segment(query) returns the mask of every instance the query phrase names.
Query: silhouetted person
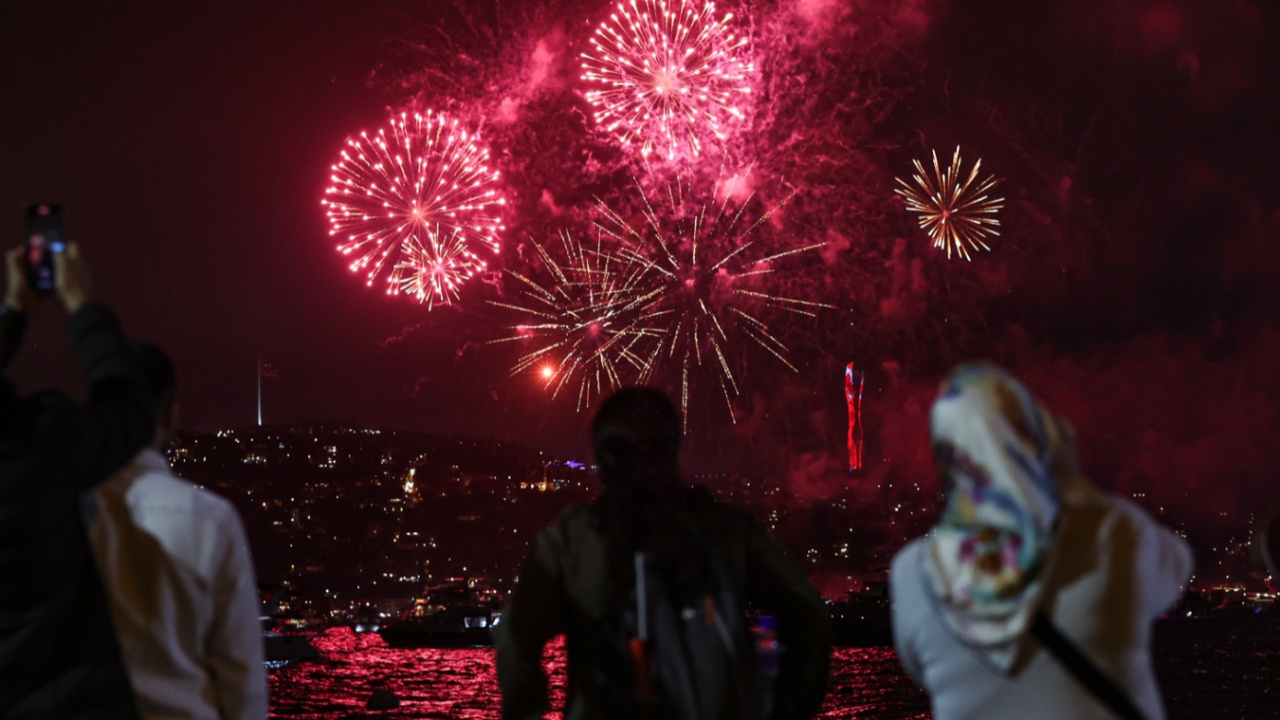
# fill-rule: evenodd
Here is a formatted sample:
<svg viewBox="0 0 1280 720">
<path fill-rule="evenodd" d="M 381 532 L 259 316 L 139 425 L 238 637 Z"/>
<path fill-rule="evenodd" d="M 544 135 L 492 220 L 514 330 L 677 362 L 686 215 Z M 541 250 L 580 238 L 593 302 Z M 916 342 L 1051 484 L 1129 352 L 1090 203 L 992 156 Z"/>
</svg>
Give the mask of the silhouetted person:
<svg viewBox="0 0 1280 720">
<path fill-rule="evenodd" d="M 144 720 L 168 718 L 257 720 L 267 715 L 267 694 L 263 641 L 254 571 L 243 526 L 233 506 L 225 499 L 174 476 L 163 453 L 177 425 L 176 374 L 168 356 L 154 344 L 134 340 L 133 347 L 147 379 L 157 416 L 151 442 L 133 461 L 86 497 L 87 513 L 96 562 L 105 584 L 123 656 Z"/>
<path fill-rule="evenodd" d="M 0 380 L 0 718 L 130 718 L 138 716 L 111 625 L 105 594 L 90 552 L 79 501 L 80 493 L 98 484 L 131 459 L 154 434 L 154 415 L 143 375 L 112 312 L 103 305 L 88 302 L 87 270 L 74 244 L 55 257 L 55 290 L 70 314 L 69 330 L 89 388 L 89 402 L 78 405 L 59 392 L 48 391 L 19 399 L 9 379 Z M 6 367 L 20 344 L 26 321 L 42 300 L 30 286 L 23 265 L 24 247 L 6 253 L 7 293 L 0 314 L 3 342 L 0 357 Z"/>
<path fill-rule="evenodd" d="M 739 510 L 716 502 L 704 488 L 689 487 L 679 477 L 677 460 L 682 429 L 677 412 L 665 395 L 650 389 L 628 387 L 605 401 L 592 423 L 592 438 L 603 489 L 590 507 L 571 507 L 536 539 L 495 632 L 498 675 L 503 694 L 503 717 L 508 720 L 540 718 L 547 705 L 546 678 L 540 665 L 545 644 L 557 634 L 567 635 L 568 673 L 565 720 L 652 716 L 652 712 L 625 713 L 621 709 L 635 704 L 629 694 L 652 676 L 658 685 L 670 679 L 671 668 L 657 655 L 651 668 L 638 661 L 632 631 L 620 618 L 639 618 L 638 552 L 651 558 L 652 571 L 645 569 L 650 596 L 659 580 L 667 592 L 661 594 L 696 631 L 700 623 L 715 624 L 733 645 L 724 628 L 745 627 L 743 617 L 715 618 L 708 583 L 718 592 L 743 596 L 745 604 L 772 614 L 782 646 L 770 718 L 803 718 L 816 713 L 825 691 L 830 651 L 830 621 L 827 609 L 800 569 L 758 523 Z M 743 717 L 745 708 L 731 704 L 715 710 L 715 717 Z M 734 677 L 741 690 L 762 681 L 757 677 Z M 674 688 L 656 687 L 654 692 L 674 700 Z M 697 646 L 690 656 L 716 649 Z M 680 598 L 693 594 L 691 605 Z M 630 684 L 632 674 L 645 676 Z"/>
<path fill-rule="evenodd" d="M 1280 506 L 1276 506 L 1261 524 L 1256 539 L 1257 549 L 1263 568 L 1268 574 L 1269 585 L 1274 588 L 1280 586 Z"/>
<path fill-rule="evenodd" d="M 893 559 L 890 577 L 895 642 L 903 666 L 930 694 L 935 720 L 1026 718 L 1076 720 L 1159 719 L 1165 716 L 1151 660 L 1152 623 L 1179 599 L 1193 567 L 1188 544 L 1130 502 L 1102 493 L 1081 474 L 1076 457 L 1074 432 L 1066 420 L 1046 410 L 1021 383 L 993 365 L 960 365 L 943 384 L 929 416 L 933 451 L 946 494 L 946 507 L 931 533 L 906 545 Z"/>
</svg>

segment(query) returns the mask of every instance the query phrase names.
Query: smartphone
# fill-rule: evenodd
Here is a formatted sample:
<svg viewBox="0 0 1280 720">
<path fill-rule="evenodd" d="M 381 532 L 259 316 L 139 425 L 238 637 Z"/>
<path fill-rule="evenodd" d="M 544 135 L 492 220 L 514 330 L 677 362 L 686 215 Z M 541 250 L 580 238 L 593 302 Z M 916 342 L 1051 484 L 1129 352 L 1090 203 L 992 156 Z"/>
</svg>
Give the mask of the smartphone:
<svg viewBox="0 0 1280 720">
<path fill-rule="evenodd" d="M 63 217 L 61 205 L 50 203 L 36 203 L 28 206 L 26 210 L 26 229 L 27 233 L 26 254 L 26 262 L 30 280 L 33 287 L 40 292 L 52 291 L 55 285 L 54 268 L 54 255 L 65 251 L 65 241 L 63 233 Z"/>
</svg>

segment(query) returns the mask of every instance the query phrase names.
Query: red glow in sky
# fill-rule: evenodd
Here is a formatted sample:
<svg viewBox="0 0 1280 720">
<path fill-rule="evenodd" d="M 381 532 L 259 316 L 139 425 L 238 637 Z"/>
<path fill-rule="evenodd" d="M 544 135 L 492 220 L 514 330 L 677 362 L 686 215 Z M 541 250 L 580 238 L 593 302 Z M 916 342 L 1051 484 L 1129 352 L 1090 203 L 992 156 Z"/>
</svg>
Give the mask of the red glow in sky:
<svg viewBox="0 0 1280 720">
<path fill-rule="evenodd" d="M 630 150 L 619 147 L 625 118 L 662 118 L 656 111 L 596 119 L 603 106 L 584 94 L 624 88 L 582 76 L 596 29 L 631 32 L 613 3 L 587 18 L 576 3 L 301 2 L 212 4 L 143 1 L 121 4 L 8 3 L 0 27 L 0 104 L 7 112 L 0 207 L 10 207 L 10 245 L 19 243 L 20 209 L 31 201 L 58 201 L 94 272 L 94 293 L 117 308 L 128 333 L 159 341 L 177 360 L 186 426 L 214 430 L 253 422 L 258 353 L 289 370 L 262 390 L 269 417 L 289 423 L 338 417 L 377 427 L 508 438 L 585 458 L 583 418 L 565 401 L 548 412 L 539 376 L 544 359 L 519 378 L 506 377 L 518 353 L 486 343 L 506 332 L 533 348 L 538 319 L 498 317 L 486 300 L 517 302 L 518 284 L 506 271 L 541 272 L 527 245 L 588 224 L 598 198 L 643 225 L 631 184 L 647 136 L 652 164 L 676 143 L 681 161 L 692 155 L 683 126 L 704 144 L 699 164 L 726 152 L 756 161 L 753 184 L 775 200 L 799 190 L 771 231 L 822 249 L 774 264 L 782 292 L 836 305 L 829 318 L 771 325 L 796 373 L 756 346 L 735 401 L 736 426 L 726 417 L 712 377 L 706 412 L 687 437 L 691 467 L 786 475 L 807 453 L 846 481 L 847 408 L 839 386 L 850 355 L 866 370 L 864 426 L 871 460 L 889 459 L 895 487 L 929 480 L 925 410 L 939 378 L 956 362 L 985 357 L 1012 368 L 1077 426 L 1086 471 L 1103 488 L 1143 493 L 1175 514 L 1226 524 L 1237 510 L 1273 504 L 1275 411 L 1280 366 L 1280 177 L 1273 170 L 1280 153 L 1280 7 L 1260 0 L 1084 0 L 869 3 L 839 0 L 718 5 L 712 19 L 747 8 L 725 24 L 751 68 L 738 118 L 717 104 L 724 143 L 706 125 L 634 126 Z M 506 229 L 467 245 L 489 268 L 463 284 L 461 301 L 433 312 L 356 288 L 347 266 L 374 249 L 363 247 L 336 263 L 331 248 L 361 230 L 338 230 L 317 209 L 340 146 L 355 129 L 366 159 L 396 145 L 386 108 L 443 111 L 476 146 L 505 203 L 480 212 Z M 948 263 L 891 189 L 916 159 L 957 146 L 1001 179 L 1000 242 L 968 263 Z M 60 312 L 45 308 L 9 371 L 23 393 L 54 385 L 83 392 Z M 376 283 L 382 290 L 404 252 L 390 240 Z M 377 218 L 383 205 L 355 195 L 350 219 Z M 360 270 L 364 280 L 383 256 L 384 243 Z M 700 14 L 703 4 L 667 2 Z"/>
</svg>

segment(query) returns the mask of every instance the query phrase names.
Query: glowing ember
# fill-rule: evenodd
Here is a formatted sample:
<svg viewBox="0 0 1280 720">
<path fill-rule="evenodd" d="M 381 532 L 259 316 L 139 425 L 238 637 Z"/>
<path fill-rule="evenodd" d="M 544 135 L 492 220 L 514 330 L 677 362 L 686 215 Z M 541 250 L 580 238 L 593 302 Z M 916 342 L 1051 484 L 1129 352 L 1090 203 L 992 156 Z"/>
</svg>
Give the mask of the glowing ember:
<svg viewBox="0 0 1280 720">
<path fill-rule="evenodd" d="M 667 202 L 656 206 L 652 197 L 641 189 L 645 207 L 643 224 L 637 228 L 602 202 L 598 206 L 603 218 L 599 228 L 619 242 L 618 259 L 641 266 L 652 289 L 643 295 L 645 301 L 639 310 L 650 334 L 657 330 L 661 341 L 653 360 L 679 364 L 681 402 L 687 424 L 691 377 L 704 363 L 714 368 L 726 404 L 733 417 L 732 397 L 740 393 L 732 358 L 742 354 L 731 347 L 741 340 L 762 348 L 793 371 L 797 370 L 787 358 L 788 349 L 759 313 L 769 309 L 809 316 L 830 305 L 769 292 L 765 282 L 779 259 L 822 248 L 826 243 L 811 244 L 763 253 L 751 236 L 789 197 L 748 223 L 743 217 L 750 195 L 740 205 L 731 202 L 731 193 L 717 192 L 717 199 L 706 205 L 695 200 L 679 179 L 656 197 Z M 655 368 L 644 367 L 641 381 L 646 381 Z"/>
<path fill-rule="evenodd" d="M 429 311 L 436 303 L 449 304 L 457 300 L 459 286 L 487 265 L 468 249 L 460 230 L 455 228 L 444 235 L 438 226 L 425 232 L 425 242 L 416 234 L 408 236 L 402 248 L 402 260 L 395 266 L 391 275 L 392 282 L 397 284 L 402 292 L 426 304 Z"/>
<path fill-rule="evenodd" d="M 618 5 L 615 13 L 599 27 L 591 40 L 592 50 L 583 54 L 583 78 L 594 86 L 585 96 L 596 109 L 595 120 L 627 145 L 638 144 L 645 157 L 654 151 L 669 158 L 685 149 L 694 156 L 699 155 L 709 135 L 723 140 L 728 126 L 745 118 L 742 106 L 750 92 L 748 82 L 754 71 L 746 38 L 735 35 L 730 24 L 734 17 L 731 12 L 716 20 L 714 2 L 632 0 Z"/>
<path fill-rule="evenodd" d="M 579 411 L 589 406 L 592 397 L 644 374 L 652 361 L 640 352 L 642 340 L 654 346 L 658 331 L 644 327 L 644 307 L 653 300 L 653 290 L 646 290 L 643 265 L 609 256 L 598 242 L 585 248 L 567 232 L 560 236 L 560 250 L 554 255 L 538 243 L 532 243 L 547 280 L 540 282 L 512 270 L 506 272 L 519 282 L 518 301 L 491 303 L 512 310 L 528 319 L 510 328 L 515 334 L 492 342 L 530 342 L 536 346 L 518 359 L 511 372 L 513 376 L 536 366 L 555 396 L 565 387 L 575 383 Z"/>
<path fill-rule="evenodd" d="M 1000 225 L 995 215 L 1003 206 L 1004 198 L 989 198 L 987 194 L 997 182 L 992 175 L 974 185 L 981 165 L 980 158 L 974 165 L 967 177 L 962 180 L 960 150 L 957 146 L 950 167 L 944 171 L 940 168 L 935 150 L 933 154 L 933 175 L 928 175 L 919 160 L 913 161 L 917 172 L 913 177 L 915 188 L 898 177 L 897 181 L 903 188 L 893 191 L 905 199 L 907 209 L 920 214 L 920 225 L 934 241 L 934 247 L 945 248 L 949 259 L 954 251 L 967 260 L 971 259 L 969 250 L 991 250 L 982 238 L 1000 235 L 994 228 Z"/>
<path fill-rule="evenodd" d="M 331 235 L 340 237 L 339 252 L 354 256 L 350 270 L 367 272 L 369 285 L 385 268 L 411 267 L 424 256 L 412 253 L 410 239 L 442 234 L 473 255 L 478 246 L 496 252 L 502 224 L 499 208 L 506 202 L 497 189 L 498 173 L 487 167 L 489 151 L 478 144 L 475 137 L 443 115 L 430 113 L 393 116 L 389 129 L 348 139 L 339 161 L 332 167 L 331 184 L 321 204 L 327 207 Z M 387 279 L 389 294 L 401 290 L 415 294 L 424 287 L 405 282 L 405 275 L 392 271 Z M 436 296 L 437 300 L 448 303 L 447 296 Z"/>
</svg>

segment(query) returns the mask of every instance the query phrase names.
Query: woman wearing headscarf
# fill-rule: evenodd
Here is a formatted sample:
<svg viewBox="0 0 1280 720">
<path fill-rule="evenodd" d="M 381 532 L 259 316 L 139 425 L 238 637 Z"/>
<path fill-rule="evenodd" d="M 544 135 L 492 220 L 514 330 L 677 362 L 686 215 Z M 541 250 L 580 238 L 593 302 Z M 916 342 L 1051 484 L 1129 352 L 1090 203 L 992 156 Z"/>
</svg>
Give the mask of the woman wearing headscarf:
<svg viewBox="0 0 1280 720">
<path fill-rule="evenodd" d="M 930 693 L 935 720 L 979 718 L 1163 719 L 1165 715 L 1150 658 L 1152 622 L 1177 601 L 1193 567 L 1188 544 L 1131 503 L 1099 491 L 1079 472 L 1073 431 L 1069 422 L 1045 409 L 1021 383 L 993 365 L 975 364 L 958 366 L 943 384 L 929 416 L 933 453 L 945 488 L 946 504 L 940 519 L 928 534 L 911 542 L 895 555 L 890 574 L 895 642 L 903 667 Z"/>
</svg>

